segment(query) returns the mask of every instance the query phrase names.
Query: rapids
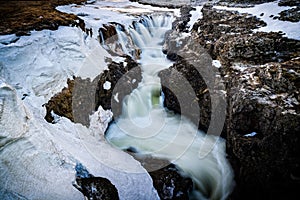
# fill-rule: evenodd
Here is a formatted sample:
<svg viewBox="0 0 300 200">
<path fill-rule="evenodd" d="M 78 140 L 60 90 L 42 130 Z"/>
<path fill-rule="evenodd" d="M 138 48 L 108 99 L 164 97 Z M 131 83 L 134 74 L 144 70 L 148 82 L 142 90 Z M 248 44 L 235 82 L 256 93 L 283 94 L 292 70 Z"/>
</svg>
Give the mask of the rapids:
<svg viewBox="0 0 300 200">
<path fill-rule="evenodd" d="M 138 61 L 141 65 L 143 79 L 135 90 L 123 100 L 122 115 L 114 121 L 106 132 L 106 138 L 109 143 L 117 148 L 122 149 L 135 148 L 139 153 L 153 156 L 157 158 L 167 159 L 178 166 L 192 178 L 195 184 L 195 189 L 191 195 L 191 199 L 225 199 L 231 191 L 233 186 L 233 173 L 230 164 L 226 159 L 225 146 L 225 142 L 222 138 L 211 135 L 207 135 L 203 132 L 199 131 L 195 125 L 189 120 L 184 117 L 167 110 L 163 105 L 163 95 L 161 91 L 161 86 L 158 74 L 161 70 L 165 69 L 171 66 L 172 62 L 168 60 L 162 52 L 162 46 L 166 31 L 171 29 L 172 25 L 173 17 L 168 15 L 153 15 L 141 17 L 139 21 L 135 22 L 126 29 L 128 36 L 141 51 L 140 59 Z M 122 45 L 123 52 L 130 52 L 127 48 L 125 34 L 123 29 L 117 28 L 118 36 L 118 43 Z"/>
</svg>

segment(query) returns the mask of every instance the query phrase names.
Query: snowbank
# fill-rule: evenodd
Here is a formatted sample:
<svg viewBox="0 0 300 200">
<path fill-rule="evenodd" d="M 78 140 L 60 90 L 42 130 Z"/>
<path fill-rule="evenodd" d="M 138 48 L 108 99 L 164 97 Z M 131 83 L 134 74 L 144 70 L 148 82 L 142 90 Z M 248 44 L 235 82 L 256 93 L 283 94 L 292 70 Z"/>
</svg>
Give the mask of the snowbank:
<svg viewBox="0 0 300 200">
<path fill-rule="evenodd" d="M 111 118 L 111 112 L 100 109 L 91 116 L 92 125 L 88 128 L 80 124 L 75 124 L 65 118 L 59 118 L 57 124 L 49 124 L 44 120 L 45 110 L 42 105 L 48 101 L 52 95 L 58 92 L 65 86 L 67 78 L 74 75 L 92 79 L 96 76 L 105 68 L 104 57 L 110 57 L 99 44 L 95 38 L 88 37 L 80 29 L 69 27 L 61 27 L 56 31 L 45 30 L 38 32 L 32 32 L 31 36 L 24 36 L 14 43 L 0 46 L 0 159 L 1 176 L 0 189 L 0 196 L 4 199 L 83 199 L 83 195 L 72 186 L 72 182 L 75 178 L 75 163 L 82 163 L 93 175 L 108 178 L 117 188 L 121 199 L 157 199 L 157 194 L 152 185 L 152 181 L 150 177 L 137 161 L 127 154 L 111 147 L 102 138 L 107 125 Z M 2 37 L 2 41 L 11 40 L 11 36 L 6 38 Z"/>
</svg>

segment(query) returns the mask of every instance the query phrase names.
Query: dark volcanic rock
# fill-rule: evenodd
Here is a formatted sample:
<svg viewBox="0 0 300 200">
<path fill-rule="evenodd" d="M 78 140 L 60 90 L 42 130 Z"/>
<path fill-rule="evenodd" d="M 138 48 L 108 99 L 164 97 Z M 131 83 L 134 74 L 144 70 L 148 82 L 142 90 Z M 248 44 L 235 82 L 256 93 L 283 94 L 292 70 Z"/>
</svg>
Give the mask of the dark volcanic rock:
<svg viewBox="0 0 300 200">
<path fill-rule="evenodd" d="M 80 164 L 77 164 L 75 168 L 76 170 L 76 182 L 73 183 L 73 186 L 77 188 L 88 200 L 119 200 L 118 192 L 116 188 L 108 179 L 101 177 L 95 177 L 91 174 L 89 173 L 85 167 Z"/>
<path fill-rule="evenodd" d="M 257 18 L 247 14 L 240 14 L 236 12 L 219 10 L 214 9 L 210 6 L 204 6 L 202 10 L 203 14 L 203 18 L 194 24 L 193 28 L 194 40 L 198 42 L 207 49 L 213 58 L 221 60 L 224 65 L 229 66 L 234 62 L 242 62 L 254 64 L 264 64 L 268 62 L 279 62 L 286 61 L 298 55 L 300 51 L 300 42 L 297 40 L 289 39 L 284 37 L 279 33 L 263 33 L 261 32 L 253 33 L 253 29 L 255 29 L 265 25 L 266 24 Z"/>
<path fill-rule="evenodd" d="M 184 60 L 178 60 L 172 67 L 159 73 L 159 77 L 161 78 L 162 90 L 164 94 L 165 98 L 164 104 L 167 108 L 176 112 L 184 115 L 191 119 L 201 130 L 207 131 L 209 126 L 210 121 L 211 109 L 211 105 L 210 94 L 207 86 L 202 76 L 193 65 Z M 188 85 L 192 87 L 192 90 L 188 89 Z M 190 94 L 192 92 L 195 94 Z"/>
<path fill-rule="evenodd" d="M 279 20 L 285 21 L 298 22 L 300 21 L 300 6 L 296 6 L 298 7 L 290 9 L 280 12 L 279 15 L 280 15 Z"/>
<path fill-rule="evenodd" d="M 178 29 L 173 23 L 173 30 L 167 34 L 163 49 L 169 59 L 176 61 L 172 67 L 159 73 L 162 85 L 162 90 L 165 96 L 164 105 L 168 108 L 189 118 L 200 129 L 206 131 L 210 134 L 214 134 L 218 135 L 222 132 L 226 110 L 225 93 L 225 88 L 220 78 L 220 74 L 217 68 L 212 65 L 212 59 L 208 52 L 193 38 L 181 36 L 181 31 L 186 29 Z"/>
<path fill-rule="evenodd" d="M 76 178 L 76 183 L 80 186 L 80 190 L 83 194 L 88 200 L 119 200 L 118 192 L 116 188 L 108 179 L 100 177 L 92 177 L 88 178 Z"/>
<path fill-rule="evenodd" d="M 300 175 L 300 95 L 300 45 L 299 41 L 286 38 L 279 33 L 272 33 L 252 32 L 257 28 L 265 25 L 265 23 L 252 16 L 229 11 L 216 10 L 209 6 L 203 6 L 203 18 L 194 25 L 191 39 L 183 38 L 179 31 L 183 31 L 186 29 L 175 29 L 167 34 L 164 51 L 170 59 L 174 60 L 176 64 L 160 73 L 165 97 L 165 106 L 179 113 L 194 102 L 187 98 L 182 101 L 181 96 L 191 96 L 182 84 L 186 80 L 192 88 L 196 97 L 195 99 L 202 111 L 206 109 L 206 114 L 200 114 L 200 121 L 199 128 L 207 127 L 207 123 L 213 121 L 214 106 L 218 104 L 212 97 L 214 93 L 224 91 L 227 99 L 227 111 L 225 125 L 223 133 L 227 138 L 227 151 L 236 176 L 237 187 L 229 199 L 276 199 L 291 198 L 299 195 Z M 213 88 L 207 79 L 209 73 L 201 72 L 195 67 L 200 54 L 196 53 L 198 43 L 203 45 L 212 57 L 221 61 L 222 65 L 219 70 L 226 89 L 219 84 L 222 80 L 217 72 L 209 80 L 214 80 L 215 84 Z M 190 112 L 183 115 L 192 116 L 196 113 L 190 105 Z M 201 69 L 214 69 L 210 65 Z M 205 93 L 199 92 L 204 89 Z"/>
<path fill-rule="evenodd" d="M 149 173 L 153 180 L 153 184 L 162 200 L 170 199 L 179 200 L 188 200 L 189 198 L 189 194 L 192 190 L 193 188 L 193 184 L 192 179 L 181 175 L 182 172 L 173 164 L 171 164 L 159 170 L 155 171 Z"/>
<path fill-rule="evenodd" d="M 227 151 L 231 157 L 230 160 L 233 165 L 236 177 L 237 185 L 234 195 L 236 195 L 234 199 L 276 199 L 289 198 L 299 195 L 298 189 L 300 185 L 299 177 L 300 167 L 300 138 L 299 134 L 300 130 L 300 94 L 299 90 L 300 78 L 300 58 L 280 64 L 278 63 L 272 63 L 260 66 L 249 66 L 243 70 L 233 70 L 230 76 L 231 78 L 228 90 L 229 102 L 228 116 Z M 254 136 L 244 136 L 253 132 Z"/>
<path fill-rule="evenodd" d="M 234 62 L 241 62 L 253 64 L 264 64 L 268 62 L 280 62 L 289 60 L 294 57 L 300 54 L 300 41 L 287 38 L 278 33 L 267 33 L 260 32 L 252 34 L 245 34 L 238 36 L 233 36 L 229 35 L 223 36 L 216 42 L 214 48 L 213 53 L 223 64 L 230 65 Z"/>
<path fill-rule="evenodd" d="M 281 1 L 277 4 L 280 6 L 300 6 L 300 0 L 279 0 Z"/>
<path fill-rule="evenodd" d="M 114 117 L 118 117 L 122 111 L 122 104 L 124 97 L 132 92 L 138 85 L 142 78 L 141 73 L 141 69 L 138 63 L 134 61 L 131 57 L 127 56 L 124 62 L 119 63 L 113 62 L 108 66 L 108 70 L 104 71 L 97 85 L 95 100 L 96 98 L 95 110 L 101 105 L 105 109 L 112 109 Z M 104 86 L 105 82 L 109 82 L 112 86 L 108 89 L 105 89 Z"/>
<path fill-rule="evenodd" d="M 193 27 L 193 31 L 195 34 L 199 43 L 209 50 L 210 54 L 215 58 L 214 49 L 215 43 L 222 37 L 226 35 L 233 37 L 241 37 L 241 34 L 248 34 L 253 33 L 253 29 L 261 27 L 266 25 L 266 23 L 260 20 L 256 17 L 246 14 L 241 14 L 235 11 L 231 11 L 219 10 L 213 8 L 209 5 L 205 5 L 202 10 L 203 14 L 203 18 L 199 20 L 195 23 Z"/>
</svg>

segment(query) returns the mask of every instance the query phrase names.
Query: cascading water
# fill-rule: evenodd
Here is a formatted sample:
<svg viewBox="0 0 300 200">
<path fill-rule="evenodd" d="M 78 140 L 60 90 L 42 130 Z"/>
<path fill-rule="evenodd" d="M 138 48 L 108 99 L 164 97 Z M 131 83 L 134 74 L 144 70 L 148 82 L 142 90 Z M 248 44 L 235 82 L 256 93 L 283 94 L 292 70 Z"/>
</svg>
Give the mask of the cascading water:
<svg viewBox="0 0 300 200">
<path fill-rule="evenodd" d="M 172 17 L 165 15 L 155 15 L 148 17 L 144 17 L 138 22 L 133 23 L 133 27 L 128 27 L 128 31 L 133 41 L 142 51 L 139 62 L 141 63 L 143 79 L 137 88 L 123 100 L 123 111 L 121 116 L 112 123 L 106 133 L 106 139 L 117 148 L 126 149 L 133 146 L 139 152 L 143 154 L 150 154 L 154 157 L 166 159 L 177 165 L 193 178 L 195 185 L 195 189 L 193 193 L 193 198 L 198 199 L 225 199 L 231 191 L 233 184 L 233 172 L 226 158 L 225 151 L 225 144 L 224 140 L 218 137 L 205 134 L 197 129 L 192 122 L 182 116 L 178 115 L 166 110 L 163 106 L 163 98 L 161 95 L 161 87 L 158 72 L 169 67 L 172 64 L 162 52 L 162 45 L 166 31 L 171 29 Z M 119 42 L 122 46 L 124 52 L 128 52 L 125 46 L 124 35 L 118 28 Z M 209 152 L 204 152 L 205 156 L 200 156 L 202 152 L 198 151 L 206 151 L 205 146 L 210 146 L 207 151 L 213 149 Z M 214 148 L 210 147 L 214 144 Z"/>
</svg>

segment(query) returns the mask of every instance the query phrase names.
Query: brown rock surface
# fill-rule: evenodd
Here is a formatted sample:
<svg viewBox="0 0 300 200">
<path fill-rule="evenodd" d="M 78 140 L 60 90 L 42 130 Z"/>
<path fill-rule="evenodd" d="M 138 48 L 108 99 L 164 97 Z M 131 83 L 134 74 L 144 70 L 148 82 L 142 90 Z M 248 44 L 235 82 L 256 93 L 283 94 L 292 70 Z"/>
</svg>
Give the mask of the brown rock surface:
<svg viewBox="0 0 300 200">
<path fill-rule="evenodd" d="M 194 25 L 191 40 L 183 40 L 180 46 L 178 41 L 179 29 L 169 32 L 168 39 L 164 47 L 164 52 L 176 62 L 169 70 L 169 82 L 173 82 L 184 95 L 185 91 L 181 88 L 180 81 L 187 79 L 193 88 L 202 86 L 205 73 L 201 73 L 202 77 L 195 73 L 189 62 L 183 63 L 181 53 L 191 49 L 199 43 L 205 47 L 213 58 L 221 60 L 222 64 L 219 70 L 224 82 L 227 100 L 227 111 L 225 127 L 223 131 L 227 139 L 227 152 L 235 173 L 237 185 L 230 199 L 291 199 L 295 196 L 299 196 L 298 188 L 300 187 L 300 140 L 299 136 L 300 128 L 300 84 L 300 52 L 299 41 L 286 38 L 280 33 L 264 33 L 260 32 L 254 33 L 252 30 L 265 24 L 256 18 L 248 15 L 241 15 L 235 12 L 216 10 L 204 5 L 203 12 L 204 18 Z M 176 101 L 177 96 L 167 92 L 165 102 L 169 102 L 169 108 L 176 111 L 183 106 Z M 197 96 L 196 101 L 201 109 L 205 104 L 205 96 Z M 182 72 L 183 78 L 173 78 L 172 69 Z M 219 90 L 209 87 L 207 93 L 211 94 Z M 187 60 L 197 60 L 198 56 L 189 57 L 182 56 Z M 209 120 L 209 115 L 202 115 L 203 121 Z M 214 105 L 214 99 L 209 101 Z M 192 100 L 186 100 L 188 105 Z M 217 78 L 210 80 L 220 81 Z"/>
<path fill-rule="evenodd" d="M 0 34 L 10 34 L 15 33 L 18 35 L 24 35 L 28 34 L 32 30 L 40 30 L 45 29 L 56 30 L 60 25 L 69 26 L 67 25 L 80 26 L 84 31 L 84 22 L 75 15 L 60 12 L 55 9 L 56 6 L 69 4 L 74 3 L 80 4 L 86 1 L 84 0 L 49 0 L 47 1 L 0 1 Z M 78 23 L 74 20 L 79 20 L 79 23 Z"/>
</svg>

